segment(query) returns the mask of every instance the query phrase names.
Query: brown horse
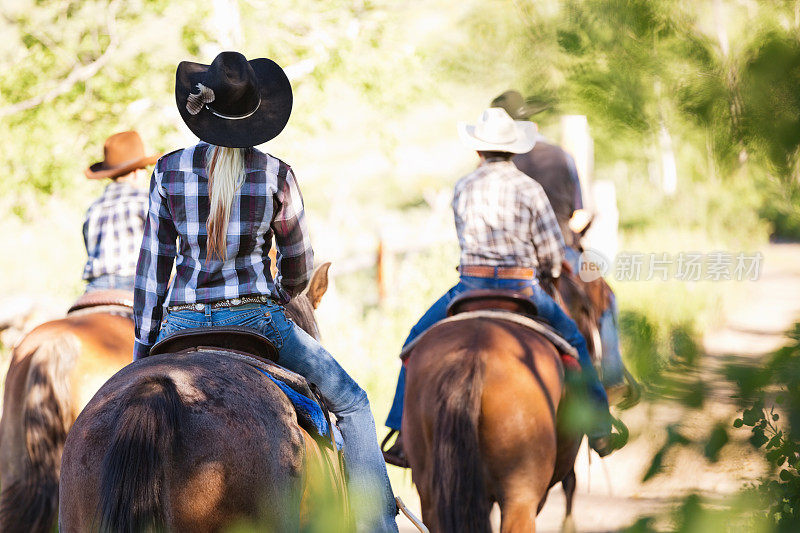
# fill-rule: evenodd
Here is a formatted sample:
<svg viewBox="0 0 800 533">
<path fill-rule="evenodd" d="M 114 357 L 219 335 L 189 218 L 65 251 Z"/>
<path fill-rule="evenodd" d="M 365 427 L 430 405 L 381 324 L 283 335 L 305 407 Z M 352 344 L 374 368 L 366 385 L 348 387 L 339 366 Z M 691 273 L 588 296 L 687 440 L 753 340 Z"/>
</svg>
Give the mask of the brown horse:
<svg viewBox="0 0 800 533">
<path fill-rule="evenodd" d="M 420 496 L 424 522 L 434 531 L 447 532 L 454 531 L 477 532 L 490 531 L 489 514 L 492 503 L 497 502 L 501 509 L 502 532 L 528 532 L 535 530 L 535 517 L 544 504 L 549 488 L 561 481 L 566 497 L 565 527 L 569 523 L 576 484 L 574 466 L 582 435 L 568 429 L 558 412 L 565 394 L 564 371 L 559 353 L 544 337 L 522 325 L 497 319 L 470 318 L 462 321 L 442 323 L 431 328 L 409 354 L 407 364 L 406 401 L 402 425 L 405 449 Z M 599 289 L 590 295 L 584 283 L 567 272 L 558 287 L 562 305 L 576 321 L 593 357 L 600 349 L 597 321 L 602 311 Z"/>
<path fill-rule="evenodd" d="M 219 531 L 243 520 L 269 531 L 297 531 L 312 509 L 319 514 L 325 498 L 339 511 L 342 486 L 333 486 L 332 476 L 320 476 L 315 467 L 330 473 L 330 456 L 322 453 L 309 435 L 299 427 L 295 411 L 278 387 L 247 362 L 202 349 L 194 352 L 152 356 L 127 367 L 111 378 L 98 392 L 74 423 L 64 448 L 60 494 L 59 530 L 70 533 L 96 530 L 122 532 L 153 530 L 204 532 Z M 287 314 L 301 327 L 317 337 L 313 310 L 327 287 L 327 263 L 313 275 L 308 292 L 296 298 L 287 306 Z M 328 530 L 337 531 L 345 527 L 341 512 L 328 514 Z"/>
<path fill-rule="evenodd" d="M 130 361 L 133 348 L 133 322 L 129 316 L 104 312 L 99 307 L 97 312 L 87 310 L 71 314 L 62 319 L 45 323 L 32 330 L 14 349 L 5 382 L 2 417 L 0 425 L 0 531 L 7 533 L 47 532 L 53 530 L 58 504 L 58 489 L 62 449 L 68 432 L 79 412 L 101 385 L 112 375 Z"/>
<path fill-rule="evenodd" d="M 559 437 L 558 411 L 564 390 L 564 375 L 559 353 L 542 335 L 522 325 L 498 319 L 470 318 L 464 320 L 439 324 L 429 330 L 410 353 L 407 364 L 406 402 L 403 419 L 404 445 L 421 500 L 423 519 L 433 532 L 490 532 L 489 513 L 493 501 L 500 505 L 503 532 L 534 532 L 537 511 L 543 503 L 549 488 L 567 477 L 571 471 L 580 441 L 576 435 Z"/>
</svg>

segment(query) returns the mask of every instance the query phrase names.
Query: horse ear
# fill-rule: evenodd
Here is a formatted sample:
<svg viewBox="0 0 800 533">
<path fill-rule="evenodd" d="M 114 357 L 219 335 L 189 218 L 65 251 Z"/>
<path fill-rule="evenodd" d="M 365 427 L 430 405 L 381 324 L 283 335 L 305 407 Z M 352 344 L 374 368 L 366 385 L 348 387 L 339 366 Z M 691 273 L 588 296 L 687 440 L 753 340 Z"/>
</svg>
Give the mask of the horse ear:
<svg viewBox="0 0 800 533">
<path fill-rule="evenodd" d="M 331 264 L 329 261 L 319 266 L 314 272 L 311 278 L 306 294 L 313 308 L 316 309 L 328 288 L 328 271 Z"/>
</svg>

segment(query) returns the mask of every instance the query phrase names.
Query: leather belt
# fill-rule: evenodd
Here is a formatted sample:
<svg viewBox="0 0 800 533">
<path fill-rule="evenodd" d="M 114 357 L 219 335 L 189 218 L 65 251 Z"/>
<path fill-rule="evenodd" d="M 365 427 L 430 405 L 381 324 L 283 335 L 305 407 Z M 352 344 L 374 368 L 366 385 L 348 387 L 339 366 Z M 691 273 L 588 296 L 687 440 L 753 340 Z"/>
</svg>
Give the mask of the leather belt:
<svg viewBox="0 0 800 533">
<path fill-rule="evenodd" d="M 209 306 L 214 309 L 233 307 L 245 304 L 257 304 L 276 303 L 271 297 L 264 295 L 246 296 L 209 303 L 196 303 L 182 304 L 170 306 L 166 309 L 170 312 L 186 310 L 203 311 Z"/>
<path fill-rule="evenodd" d="M 530 268 L 518 267 L 498 267 L 474 265 L 461 265 L 459 269 L 460 274 L 467 276 L 485 278 L 514 279 L 533 279 L 535 275 L 535 270 Z"/>
</svg>

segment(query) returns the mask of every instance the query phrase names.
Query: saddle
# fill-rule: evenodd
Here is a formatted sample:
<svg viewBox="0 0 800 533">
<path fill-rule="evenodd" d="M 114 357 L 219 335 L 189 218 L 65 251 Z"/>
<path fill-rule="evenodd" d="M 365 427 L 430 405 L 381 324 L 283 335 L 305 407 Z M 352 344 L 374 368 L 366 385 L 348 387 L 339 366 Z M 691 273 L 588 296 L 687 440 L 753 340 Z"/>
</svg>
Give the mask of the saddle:
<svg viewBox="0 0 800 533">
<path fill-rule="evenodd" d="M 516 291 L 499 289 L 483 289 L 468 291 L 457 296 L 451 301 L 447 308 L 447 316 L 455 318 L 467 318 L 471 316 L 490 316 L 519 323 L 537 331 L 547 338 L 558 350 L 566 370 L 573 372 L 580 372 L 580 367 L 575 349 L 538 314 L 538 310 L 533 302 L 525 295 Z"/>
<path fill-rule="evenodd" d="M 467 291 L 455 297 L 449 304 L 447 308 L 447 316 L 452 316 L 464 312 L 488 309 L 502 310 L 525 315 L 536 317 L 538 313 L 536 306 L 528 297 L 516 291 L 497 289 L 482 289 Z"/>
<path fill-rule="evenodd" d="M 67 314 L 72 314 L 79 311 L 88 312 L 98 312 L 107 311 L 111 308 L 118 312 L 121 310 L 126 314 L 131 314 L 133 310 L 133 295 L 132 291 L 117 289 L 104 289 L 102 290 L 90 291 L 80 296 L 72 305 L 68 310 Z"/>
</svg>

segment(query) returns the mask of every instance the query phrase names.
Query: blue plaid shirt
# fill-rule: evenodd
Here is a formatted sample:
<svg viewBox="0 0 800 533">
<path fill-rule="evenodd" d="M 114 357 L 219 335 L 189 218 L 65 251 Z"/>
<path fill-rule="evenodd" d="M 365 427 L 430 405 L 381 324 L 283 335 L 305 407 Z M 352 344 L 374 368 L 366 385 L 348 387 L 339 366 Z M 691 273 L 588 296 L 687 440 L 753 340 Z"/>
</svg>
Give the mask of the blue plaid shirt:
<svg viewBox="0 0 800 533">
<path fill-rule="evenodd" d="M 91 204 L 87 211 L 83 229 L 83 235 L 88 257 L 82 276 L 84 280 L 91 280 L 103 275 L 133 276 L 136 272 L 136 266 L 143 235 L 143 231 L 148 209 L 148 194 L 146 190 L 124 182 L 111 182 L 100 197 Z"/>
<path fill-rule="evenodd" d="M 313 268 L 313 253 L 306 225 L 302 197 L 291 168 L 279 159 L 251 148 L 245 155 L 245 179 L 233 198 L 226 239 L 226 261 L 207 256 L 207 221 L 210 209 L 206 160 L 209 144 L 201 143 L 195 146 L 170 153 L 159 159 L 151 178 L 149 210 L 137 268 L 134 298 L 135 342 L 134 359 L 147 355 L 158 334 L 169 287 L 169 305 L 212 302 L 252 295 L 266 295 L 285 303 L 305 288 Z M 274 236 L 277 247 L 277 277 L 272 279 L 268 254 Z M 177 271 L 170 287 L 169 279 L 174 263 Z"/>
<path fill-rule="evenodd" d="M 519 170 L 509 161 L 488 160 L 456 183 L 452 205 L 461 251 L 460 264 L 509 267 L 526 267 L 537 270 L 537 276 L 547 275 L 557 278 L 560 274 L 565 245 L 556 217 L 544 191 L 541 186 Z"/>
</svg>

